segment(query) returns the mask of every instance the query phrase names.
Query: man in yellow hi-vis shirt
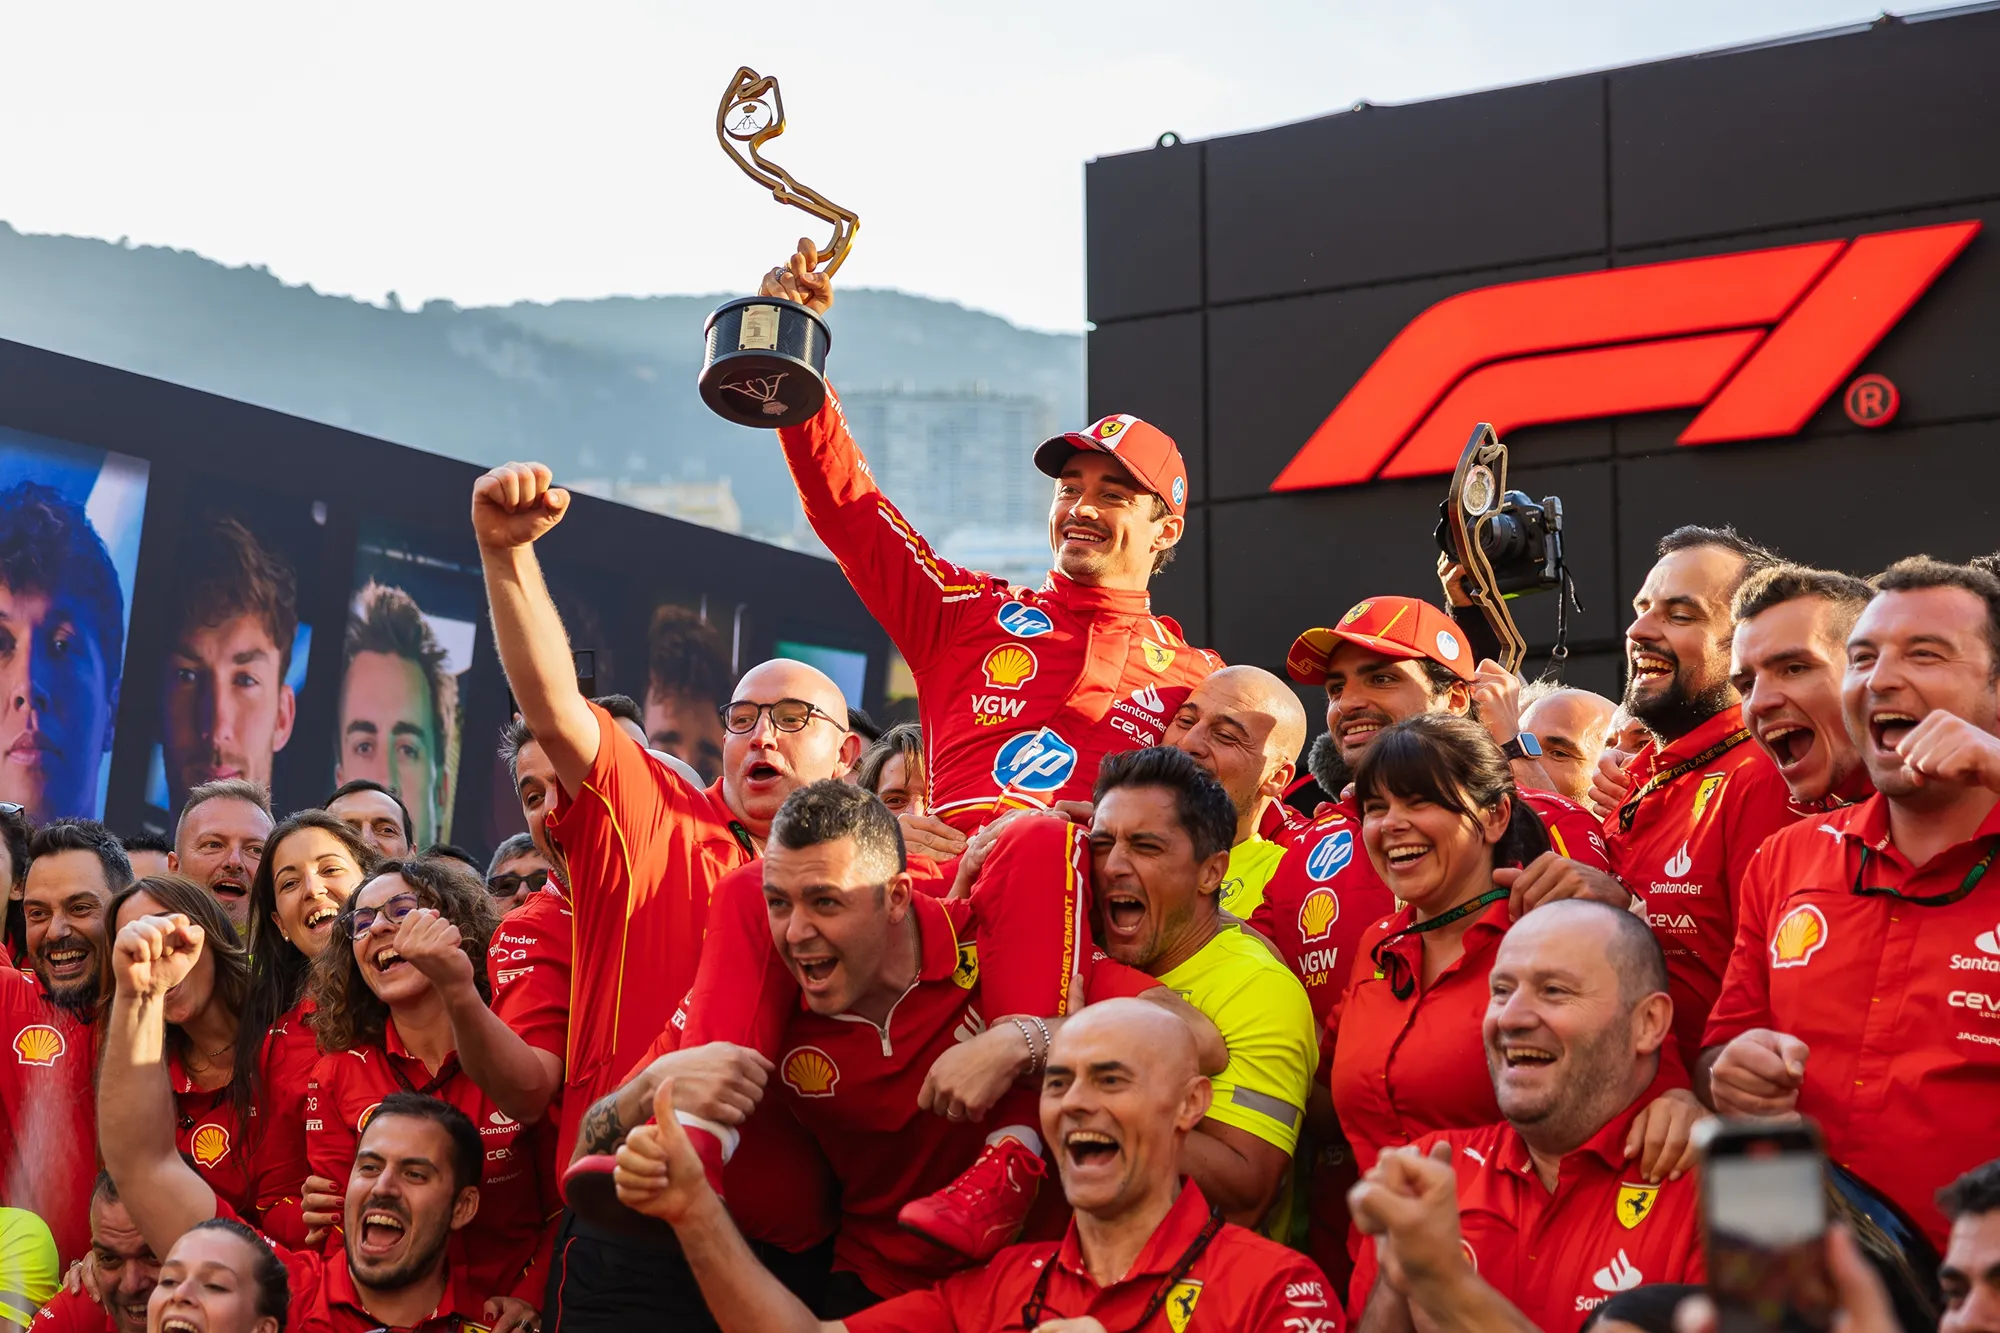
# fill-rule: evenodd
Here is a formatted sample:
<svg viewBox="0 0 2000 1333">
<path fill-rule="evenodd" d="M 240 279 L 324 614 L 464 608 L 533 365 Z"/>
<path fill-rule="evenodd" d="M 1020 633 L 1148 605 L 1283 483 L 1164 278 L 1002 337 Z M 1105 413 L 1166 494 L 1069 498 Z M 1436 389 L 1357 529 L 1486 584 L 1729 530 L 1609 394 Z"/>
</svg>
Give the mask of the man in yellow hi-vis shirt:
<svg viewBox="0 0 2000 1333">
<path fill-rule="evenodd" d="M 1262 942 L 1225 923 L 1218 901 L 1238 821 L 1234 804 L 1221 786 L 1180 749 L 1157 747 L 1107 756 L 1099 772 L 1090 836 L 1096 927 L 1106 953 L 1180 993 L 1218 1027 L 1228 1050 L 1228 1065 L 1213 1081 L 1213 1104 L 1183 1148 L 1181 1167 L 1232 1222 L 1254 1226 L 1270 1217 L 1269 1233 L 1282 1235 L 1288 1203 L 1278 1207 L 1318 1058 L 1315 1024 L 1303 987 Z"/>
</svg>

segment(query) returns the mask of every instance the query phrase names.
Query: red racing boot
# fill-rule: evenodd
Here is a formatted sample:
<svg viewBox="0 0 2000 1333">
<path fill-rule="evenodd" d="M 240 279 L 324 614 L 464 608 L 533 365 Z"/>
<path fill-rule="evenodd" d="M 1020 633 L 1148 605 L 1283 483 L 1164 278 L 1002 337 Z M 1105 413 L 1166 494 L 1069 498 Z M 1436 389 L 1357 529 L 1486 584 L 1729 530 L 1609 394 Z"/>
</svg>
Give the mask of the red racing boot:
<svg viewBox="0 0 2000 1333">
<path fill-rule="evenodd" d="M 897 1217 L 901 1227 L 980 1263 L 991 1258 L 1016 1238 L 1034 1203 L 1047 1168 L 1042 1158 L 1011 1136 L 986 1146 L 973 1165 L 943 1189 L 903 1206 Z"/>
</svg>

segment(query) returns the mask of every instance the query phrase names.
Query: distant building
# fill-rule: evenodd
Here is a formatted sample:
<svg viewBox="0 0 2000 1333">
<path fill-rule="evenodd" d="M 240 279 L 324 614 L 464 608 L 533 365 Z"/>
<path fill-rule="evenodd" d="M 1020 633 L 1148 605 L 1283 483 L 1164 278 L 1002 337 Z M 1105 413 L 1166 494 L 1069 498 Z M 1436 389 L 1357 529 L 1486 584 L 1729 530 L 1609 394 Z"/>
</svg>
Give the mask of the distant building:
<svg viewBox="0 0 2000 1333">
<path fill-rule="evenodd" d="M 842 390 L 841 402 L 852 431 L 882 489 L 946 558 L 1020 583 L 1039 584 L 1049 565 L 1046 529 L 1049 482 L 1032 466 L 1033 449 L 1056 431 L 1054 407 L 1040 397 L 992 393 L 974 388 L 954 391 Z"/>
<path fill-rule="evenodd" d="M 572 489 L 729 533 L 743 532 L 742 511 L 733 493 L 730 479 L 726 476 L 716 480 L 665 480 L 650 482 L 625 479 L 588 478 L 568 484 Z"/>
</svg>

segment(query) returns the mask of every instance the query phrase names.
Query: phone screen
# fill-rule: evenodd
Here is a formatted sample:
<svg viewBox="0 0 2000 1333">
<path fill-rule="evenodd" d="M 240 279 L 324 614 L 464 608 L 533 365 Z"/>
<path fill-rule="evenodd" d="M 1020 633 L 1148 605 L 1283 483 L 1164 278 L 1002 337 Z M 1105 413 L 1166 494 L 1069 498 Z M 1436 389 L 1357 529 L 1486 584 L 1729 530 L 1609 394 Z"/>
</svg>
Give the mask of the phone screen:
<svg viewBox="0 0 2000 1333">
<path fill-rule="evenodd" d="M 1823 1164 L 1819 1153 L 1754 1140 L 1734 1145 L 1739 1152 L 1711 1153 L 1704 1171 L 1704 1194 L 1707 1217 L 1709 1285 L 1720 1315 L 1722 1333 L 1750 1333 L 1767 1330 L 1825 1330 L 1831 1325 L 1832 1297 L 1825 1261 L 1826 1201 Z"/>
</svg>

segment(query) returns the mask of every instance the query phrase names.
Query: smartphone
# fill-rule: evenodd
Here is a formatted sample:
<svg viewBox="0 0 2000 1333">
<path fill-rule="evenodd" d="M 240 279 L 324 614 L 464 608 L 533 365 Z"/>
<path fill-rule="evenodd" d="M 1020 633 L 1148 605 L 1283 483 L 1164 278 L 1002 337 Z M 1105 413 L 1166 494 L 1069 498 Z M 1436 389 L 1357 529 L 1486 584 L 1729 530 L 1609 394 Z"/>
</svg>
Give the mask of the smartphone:
<svg viewBox="0 0 2000 1333">
<path fill-rule="evenodd" d="M 1820 1135 L 1810 1120 L 1781 1123 L 1711 1119 L 1698 1129 L 1709 1292 L 1718 1309 L 1720 1333 L 1823 1333 L 1831 1327 L 1835 1300 L 1826 1261 L 1827 1175 Z"/>
<path fill-rule="evenodd" d="M 575 650 L 573 654 L 574 668 L 578 689 L 587 700 L 597 697 L 594 650 Z"/>
</svg>

